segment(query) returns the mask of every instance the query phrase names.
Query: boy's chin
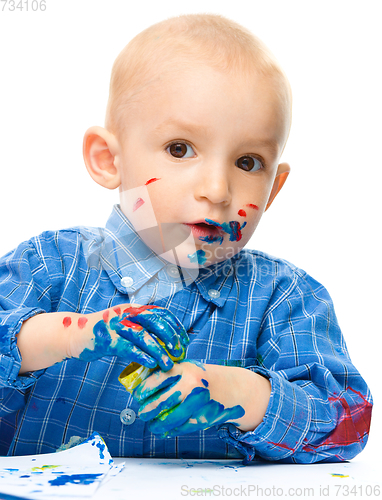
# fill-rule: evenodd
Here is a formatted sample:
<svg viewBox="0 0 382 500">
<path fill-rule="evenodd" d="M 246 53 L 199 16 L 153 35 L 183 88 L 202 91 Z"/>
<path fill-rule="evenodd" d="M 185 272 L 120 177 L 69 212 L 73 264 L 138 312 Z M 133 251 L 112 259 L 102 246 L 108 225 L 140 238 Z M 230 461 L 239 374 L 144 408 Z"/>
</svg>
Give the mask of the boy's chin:
<svg viewBox="0 0 382 500">
<path fill-rule="evenodd" d="M 207 267 L 225 261 L 238 253 L 242 248 L 223 248 L 215 245 L 209 246 L 196 247 L 193 240 L 187 246 L 187 242 L 173 250 L 176 251 L 170 251 L 159 255 L 170 263 L 192 271 Z"/>
<path fill-rule="evenodd" d="M 242 246 L 236 242 L 232 245 L 225 242 L 218 242 L 199 244 L 192 232 L 188 227 L 182 224 L 174 223 L 162 223 L 159 225 L 143 229 L 136 228 L 137 232 L 146 245 L 157 255 L 169 263 L 186 269 L 197 270 L 226 260 L 232 257 L 241 250 Z"/>
</svg>

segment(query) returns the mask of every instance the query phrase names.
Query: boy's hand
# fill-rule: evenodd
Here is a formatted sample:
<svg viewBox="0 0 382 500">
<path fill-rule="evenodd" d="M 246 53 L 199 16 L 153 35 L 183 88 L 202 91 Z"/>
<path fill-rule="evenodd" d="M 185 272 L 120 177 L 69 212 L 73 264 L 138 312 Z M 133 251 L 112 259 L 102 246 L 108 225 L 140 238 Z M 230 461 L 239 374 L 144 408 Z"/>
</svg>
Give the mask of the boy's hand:
<svg viewBox="0 0 382 500">
<path fill-rule="evenodd" d="M 91 321 L 86 333 L 82 336 L 80 331 L 71 330 L 69 338 L 69 356 L 78 358 L 85 361 L 92 361 L 105 356 L 117 356 L 124 359 L 129 363 L 134 362 L 152 368 L 158 366 L 165 371 L 172 368 L 173 362 L 158 341 L 158 339 L 165 345 L 167 350 L 175 357 L 180 357 L 189 341 L 187 334 L 183 326 L 169 310 L 155 306 L 124 305 L 103 311 L 102 318 L 92 326 Z M 93 315 L 83 316 L 85 321 Z M 78 319 L 77 327 L 82 320 Z"/>
<path fill-rule="evenodd" d="M 234 423 L 243 430 L 253 430 L 261 421 L 264 416 L 269 399 L 270 387 L 269 381 L 257 374 L 241 368 L 213 365 L 206 365 L 190 360 L 186 360 L 177 364 L 168 372 L 157 370 L 136 388 L 133 395 L 141 405 L 139 416 L 142 420 L 149 422 L 149 429 L 162 437 L 171 437 L 206 429 L 212 426 L 230 422 Z"/>
<path fill-rule="evenodd" d="M 67 358 L 76 358 L 86 361 L 92 361 L 105 356 L 118 356 L 124 359 L 127 364 L 134 361 L 152 369 L 158 366 L 165 371 L 173 367 L 173 362 L 160 344 L 160 340 L 173 357 L 180 357 L 189 341 L 183 326 L 169 310 L 155 306 L 141 306 L 126 304 L 106 310 L 85 315 L 67 312 L 58 312 L 37 314 L 24 322 L 17 336 L 17 344 L 22 357 L 20 373 L 46 368 Z"/>
</svg>

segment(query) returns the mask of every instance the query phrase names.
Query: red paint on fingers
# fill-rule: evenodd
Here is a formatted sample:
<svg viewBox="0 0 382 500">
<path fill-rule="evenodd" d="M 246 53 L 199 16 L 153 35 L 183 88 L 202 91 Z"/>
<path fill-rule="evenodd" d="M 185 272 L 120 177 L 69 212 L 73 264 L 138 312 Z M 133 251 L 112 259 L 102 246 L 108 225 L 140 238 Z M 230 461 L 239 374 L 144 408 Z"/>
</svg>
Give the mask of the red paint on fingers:
<svg viewBox="0 0 382 500">
<path fill-rule="evenodd" d="M 123 313 L 129 313 L 130 316 L 135 316 L 147 310 L 152 309 L 154 309 L 158 306 L 147 305 L 146 306 L 134 307 L 129 307 L 125 309 L 124 309 Z"/>
<path fill-rule="evenodd" d="M 121 324 L 123 324 L 122 325 L 135 330 L 141 330 L 144 328 L 139 325 L 136 325 L 138 324 L 132 322 L 127 319 L 124 319 L 118 322 Z"/>
</svg>

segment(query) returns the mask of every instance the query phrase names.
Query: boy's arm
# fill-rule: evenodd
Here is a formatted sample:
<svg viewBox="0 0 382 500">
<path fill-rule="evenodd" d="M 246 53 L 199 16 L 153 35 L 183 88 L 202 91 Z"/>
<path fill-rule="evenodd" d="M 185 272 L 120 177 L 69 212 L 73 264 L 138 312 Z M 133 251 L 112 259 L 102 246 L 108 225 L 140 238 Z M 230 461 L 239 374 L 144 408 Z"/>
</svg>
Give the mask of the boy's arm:
<svg viewBox="0 0 382 500">
<path fill-rule="evenodd" d="M 87 315 L 70 312 L 55 312 L 36 315 L 24 322 L 17 336 L 17 345 L 22 357 L 20 374 L 42 369 L 68 358 L 76 358 L 91 362 L 104 356 L 118 356 L 125 359 L 128 364 L 133 361 L 153 369 L 158 364 L 162 370 L 167 370 L 173 367 L 173 363 L 163 348 L 157 341 L 156 336 L 165 344 L 170 353 L 178 357 L 187 343 L 187 334 L 174 316 L 168 310 L 153 306 L 135 306 L 127 304 Z"/>
<path fill-rule="evenodd" d="M 222 366 L 217 379 L 220 393 L 215 392 L 215 378 L 204 387 L 211 389 L 210 396 L 225 407 L 210 403 L 212 412 L 208 413 L 208 394 L 194 377 L 188 389 L 189 395 L 197 385 L 198 393 L 204 393 L 204 410 L 200 413 L 192 414 L 186 422 L 181 424 L 181 432 L 197 430 L 198 419 L 203 423 L 202 429 L 218 424 L 218 435 L 241 451 L 249 461 L 256 455 L 269 460 L 282 460 L 289 463 L 311 463 L 319 461 L 339 461 L 351 459 L 361 451 L 367 442 L 371 418 L 372 400 L 368 387 L 350 360 L 345 343 L 337 322 L 330 296 L 324 288 L 306 275 L 304 280 L 296 281 L 297 286 L 290 290 L 289 295 L 266 315 L 258 342 L 258 365 L 248 366 L 244 369 L 267 379 L 271 384 L 270 398 L 267 390 L 257 389 L 250 379 L 235 378 L 236 395 L 231 389 L 226 376 L 233 368 Z M 140 400 L 144 419 L 150 419 L 151 430 L 160 432 L 172 426 L 171 435 L 177 435 L 179 422 L 172 416 L 187 415 L 182 409 L 187 397 L 176 407 L 183 396 L 182 390 L 160 408 L 143 385 L 137 389 L 135 396 Z M 164 377 L 170 381 L 169 386 L 175 389 L 177 384 L 186 388 L 184 372 L 171 380 L 174 368 Z M 202 396 L 198 395 L 191 401 L 193 408 L 201 408 Z M 247 404 L 239 402 L 240 393 L 248 388 L 244 399 L 250 398 Z M 149 413 L 156 404 L 163 414 Z M 267 396 L 269 400 L 264 417 L 261 421 Z M 242 419 L 250 416 L 250 425 Z M 155 379 L 152 374 L 150 384 L 155 385 Z M 208 376 L 210 365 L 204 365 Z"/>
</svg>

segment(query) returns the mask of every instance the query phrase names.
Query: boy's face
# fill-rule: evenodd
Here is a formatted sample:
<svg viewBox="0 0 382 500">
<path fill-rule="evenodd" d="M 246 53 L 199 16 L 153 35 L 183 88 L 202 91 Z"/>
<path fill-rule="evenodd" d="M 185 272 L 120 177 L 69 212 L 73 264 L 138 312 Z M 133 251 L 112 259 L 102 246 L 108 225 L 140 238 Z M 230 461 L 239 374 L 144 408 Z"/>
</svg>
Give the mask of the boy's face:
<svg viewBox="0 0 382 500">
<path fill-rule="evenodd" d="M 119 152 L 115 158 L 121 181 L 120 190 L 121 208 L 150 247 L 159 254 L 177 247 L 177 263 L 184 267 L 205 266 L 233 257 L 248 242 L 269 202 L 276 175 L 288 168 L 284 165 L 278 166 L 278 161 L 286 141 L 289 128 L 289 119 L 274 80 L 269 77 L 236 75 L 221 72 L 206 65 L 191 65 L 155 82 L 142 92 L 138 103 L 127 117 L 125 129 L 119 138 Z M 148 228 L 155 225 L 154 215 L 160 232 Z"/>
</svg>

